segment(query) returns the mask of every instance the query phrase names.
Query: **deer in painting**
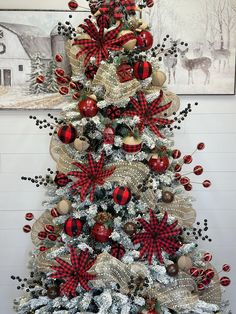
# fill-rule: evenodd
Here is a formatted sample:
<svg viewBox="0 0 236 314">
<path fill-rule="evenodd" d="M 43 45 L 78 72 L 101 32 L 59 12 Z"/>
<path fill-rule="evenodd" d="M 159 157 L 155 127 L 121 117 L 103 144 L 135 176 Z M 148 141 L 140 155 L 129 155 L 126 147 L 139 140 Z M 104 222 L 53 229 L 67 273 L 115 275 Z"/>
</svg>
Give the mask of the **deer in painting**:
<svg viewBox="0 0 236 314">
<path fill-rule="evenodd" d="M 200 69 L 205 75 L 204 85 L 209 84 L 210 82 L 210 72 L 209 70 L 212 64 L 212 62 L 210 58 L 206 57 L 195 58 L 191 59 L 187 58 L 186 54 L 188 53 L 189 49 L 187 48 L 184 50 L 178 49 L 179 54 L 182 67 L 187 70 L 188 74 L 188 84 L 192 83 L 193 84 L 194 84 L 193 79 L 193 74 L 194 70 Z"/>
<path fill-rule="evenodd" d="M 172 83 L 171 82 L 171 76 L 173 76 L 173 80 L 175 84 L 176 80 L 176 74 L 177 58 L 172 54 L 168 54 L 163 56 L 163 61 L 164 65 L 167 70 L 168 76 L 168 84 Z M 177 47 L 178 43 L 180 42 L 180 39 L 176 40 L 173 40 L 171 37 L 170 40 L 171 47 Z"/>
<path fill-rule="evenodd" d="M 197 45 L 193 50 L 193 54 L 195 58 L 199 58 L 203 56 L 203 44 L 202 42 L 198 42 Z"/>
<path fill-rule="evenodd" d="M 223 49 L 225 48 L 219 49 L 215 49 L 215 43 L 213 42 L 208 41 L 209 47 L 211 54 L 212 60 L 213 58 L 213 63 L 214 65 L 215 61 L 218 61 L 219 67 L 219 73 L 221 69 L 221 65 L 223 62 L 223 70 L 225 69 L 226 63 L 227 63 L 229 67 L 230 51 L 227 49 Z"/>
</svg>

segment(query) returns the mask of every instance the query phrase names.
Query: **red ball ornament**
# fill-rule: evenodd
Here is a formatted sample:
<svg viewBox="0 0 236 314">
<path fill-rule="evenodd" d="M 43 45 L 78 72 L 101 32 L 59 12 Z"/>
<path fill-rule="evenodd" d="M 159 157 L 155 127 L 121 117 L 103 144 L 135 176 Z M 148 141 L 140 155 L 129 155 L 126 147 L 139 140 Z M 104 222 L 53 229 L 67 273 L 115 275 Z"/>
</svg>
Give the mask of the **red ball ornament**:
<svg viewBox="0 0 236 314">
<path fill-rule="evenodd" d="M 172 151 L 172 156 L 175 160 L 176 159 L 180 158 L 181 154 L 180 150 L 176 149 Z"/>
<path fill-rule="evenodd" d="M 205 144 L 201 142 L 201 143 L 198 144 L 197 147 L 198 150 L 203 150 L 205 148 Z"/>
<path fill-rule="evenodd" d="M 198 165 L 194 167 L 193 171 L 195 175 L 201 175 L 203 172 L 203 167 L 199 165 Z"/>
<path fill-rule="evenodd" d="M 209 278 L 204 278 L 201 283 L 205 286 L 207 286 L 211 283 L 211 279 Z"/>
<path fill-rule="evenodd" d="M 72 0 L 68 2 L 68 6 L 70 10 L 76 10 L 78 8 L 78 4 L 77 1 L 73 0 Z"/>
<path fill-rule="evenodd" d="M 43 252 L 47 250 L 47 247 L 43 246 L 40 246 L 39 249 L 42 253 Z"/>
<path fill-rule="evenodd" d="M 59 89 L 59 93 L 64 96 L 65 94 L 66 96 L 69 92 L 69 88 L 66 86 L 61 86 Z"/>
<path fill-rule="evenodd" d="M 220 283 L 222 286 L 226 286 L 230 285 L 231 281 L 230 278 L 229 278 L 225 276 L 220 278 Z"/>
<path fill-rule="evenodd" d="M 147 7 L 149 7 L 149 8 L 153 6 L 154 5 L 154 1 L 152 0 L 147 0 L 146 3 Z"/>
<path fill-rule="evenodd" d="M 204 254 L 203 259 L 204 261 L 209 262 L 212 260 L 212 254 L 211 254 L 207 252 L 207 253 Z"/>
<path fill-rule="evenodd" d="M 33 213 L 26 213 L 25 215 L 25 219 L 28 221 L 30 221 L 34 219 L 34 217 Z"/>
<path fill-rule="evenodd" d="M 84 72 L 86 77 L 89 79 L 94 79 L 95 74 L 96 75 L 98 68 L 96 65 L 91 65 L 93 64 L 89 65 L 85 68 L 85 72 Z"/>
<path fill-rule="evenodd" d="M 50 233 L 54 232 L 55 229 L 53 225 L 48 224 L 47 223 L 44 227 L 45 232 Z"/>
<path fill-rule="evenodd" d="M 191 277 L 192 276 L 196 278 L 199 276 L 199 269 L 194 267 L 193 266 L 190 270 Z"/>
<path fill-rule="evenodd" d="M 199 283 L 197 287 L 199 291 L 203 291 L 205 288 L 205 287 L 203 283 Z"/>
<path fill-rule="evenodd" d="M 124 205 L 128 204 L 131 199 L 131 192 L 127 187 L 121 186 L 119 186 L 115 188 L 113 194 L 113 198 L 114 202 L 118 204 L 123 206 Z"/>
<path fill-rule="evenodd" d="M 147 61 L 140 61 L 142 60 L 135 62 L 133 69 L 134 69 L 133 73 L 136 78 L 140 80 L 143 80 L 151 76 L 152 72 L 152 68 L 151 64 Z"/>
<path fill-rule="evenodd" d="M 78 100 L 80 97 L 80 93 L 79 92 L 75 92 L 72 96 L 72 97 L 74 100 Z"/>
<path fill-rule="evenodd" d="M 59 216 L 59 214 L 56 208 L 52 208 L 51 211 L 51 216 L 55 218 Z"/>
<path fill-rule="evenodd" d="M 29 225 L 25 225 L 24 227 L 23 225 L 23 230 L 25 233 L 29 233 L 31 230 L 31 226 Z"/>
<path fill-rule="evenodd" d="M 176 172 L 180 172 L 182 170 L 182 166 L 178 164 L 176 164 L 174 168 L 175 173 Z"/>
<path fill-rule="evenodd" d="M 192 161 L 192 156 L 190 155 L 185 155 L 183 158 L 183 162 L 186 164 L 190 164 Z"/>
<path fill-rule="evenodd" d="M 54 72 L 57 77 L 63 77 L 65 75 L 65 71 L 61 68 L 56 68 Z"/>
<path fill-rule="evenodd" d="M 97 101 L 89 97 L 86 97 L 86 98 L 80 101 L 78 105 L 79 110 L 80 114 L 84 117 L 95 117 L 98 112 Z"/>
<path fill-rule="evenodd" d="M 215 273 L 213 269 L 208 269 L 204 271 L 204 275 L 209 279 L 213 279 L 215 275 Z"/>
<path fill-rule="evenodd" d="M 70 88 L 73 89 L 77 89 L 77 84 L 75 82 L 71 81 L 69 85 Z"/>
<path fill-rule="evenodd" d="M 69 144 L 73 142 L 75 142 L 74 141 L 78 135 L 76 128 L 73 125 L 69 124 L 70 125 L 65 125 L 59 128 L 57 133 L 60 140 L 65 144 Z"/>
<path fill-rule="evenodd" d="M 64 224 L 64 232 L 71 237 L 75 237 L 80 235 L 82 230 L 82 222 L 78 219 L 70 217 L 70 218 L 67 219 Z"/>
<path fill-rule="evenodd" d="M 179 173 L 175 173 L 175 180 L 179 181 L 181 178 L 181 174 Z"/>
<path fill-rule="evenodd" d="M 151 48 L 153 44 L 153 38 L 152 34 L 148 31 L 147 30 L 143 30 L 137 35 L 136 40 L 137 38 L 137 42 L 136 44 L 139 49 L 143 51 L 145 51 Z"/>
<path fill-rule="evenodd" d="M 124 256 L 125 252 L 125 250 L 124 246 L 118 243 L 116 243 L 112 245 L 111 250 L 111 255 L 116 258 L 119 259 L 120 259 Z"/>
<path fill-rule="evenodd" d="M 37 76 L 36 81 L 39 85 L 40 84 L 44 83 L 45 79 L 46 78 L 42 75 L 38 75 L 40 76 Z"/>
<path fill-rule="evenodd" d="M 63 60 L 63 58 L 61 54 L 56 54 L 55 57 L 55 61 L 58 62 L 62 62 Z"/>
<path fill-rule="evenodd" d="M 46 239 L 47 235 L 48 234 L 44 231 L 40 231 L 38 234 L 38 239 L 41 240 L 42 240 Z"/>
<path fill-rule="evenodd" d="M 115 136 L 115 131 L 111 126 L 107 126 L 104 130 L 103 132 L 104 144 L 111 144 L 111 146 L 114 142 Z"/>
<path fill-rule="evenodd" d="M 55 234 L 48 234 L 48 239 L 51 241 L 55 242 L 57 239 L 57 235 Z"/>
<path fill-rule="evenodd" d="M 66 174 L 62 173 L 57 173 L 54 179 L 55 184 L 59 187 L 63 187 L 67 185 L 67 184 L 72 181 L 68 178 Z"/>
<path fill-rule="evenodd" d="M 101 243 L 105 243 L 109 241 L 109 238 L 112 232 L 112 229 L 104 225 L 96 222 L 91 231 L 92 235 L 95 240 L 96 241 Z"/>
<path fill-rule="evenodd" d="M 69 82 L 68 78 L 64 77 L 57 77 L 56 80 L 58 85 L 62 85 L 70 83 Z"/>
<path fill-rule="evenodd" d="M 231 266 L 227 264 L 225 264 L 222 266 L 222 270 L 225 272 L 229 272 L 231 270 Z"/>
<path fill-rule="evenodd" d="M 191 191 L 192 189 L 192 184 L 188 183 L 190 184 L 184 185 L 184 189 L 187 191 Z"/>
<path fill-rule="evenodd" d="M 190 179 L 186 177 L 181 177 L 180 182 L 180 184 L 184 186 L 190 184 Z"/>
<path fill-rule="evenodd" d="M 203 187 L 207 188 L 211 186 L 211 181 L 210 180 L 206 180 L 202 182 Z"/>
<path fill-rule="evenodd" d="M 148 164 L 150 169 L 155 172 L 160 174 L 165 172 L 168 168 L 169 164 L 169 160 L 167 156 L 162 156 L 158 157 L 158 155 L 154 155 L 149 159 Z"/>
</svg>

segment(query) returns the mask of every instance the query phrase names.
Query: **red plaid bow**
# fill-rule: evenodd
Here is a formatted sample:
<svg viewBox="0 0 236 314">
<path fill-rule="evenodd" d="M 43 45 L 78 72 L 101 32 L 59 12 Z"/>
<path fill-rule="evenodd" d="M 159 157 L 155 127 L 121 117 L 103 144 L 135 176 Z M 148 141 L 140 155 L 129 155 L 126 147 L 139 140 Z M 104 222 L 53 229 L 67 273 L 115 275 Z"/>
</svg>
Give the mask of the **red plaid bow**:
<svg viewBox="0 0 236 314">
<path fill-rule="evenodd" d="M 122 19 L 123 15 L 123 11 L 124 11 L 129 14 L 131 14 L 136 10 L 135 1 L 131 0 L 114 0 L 116 1 L 111 1 L 108 3 L 103 3 L 101 7 L 99 9 L 100 12 L 103 13 L 111 15 L 117 20 L 118 20 Z"/>
<path fill-rule="evenodd" d="M 52 266 L 52 269 L 56 271 L 50 276 L 51 278 L 62 279 L 66 282 L 60 286 L 60 291 L 61 295 L 65 295 L 69 297 L 71 295 L 76 297 L 76 289 L 79 283 L 87 291 L 91 290 L 88 285 L 88 281 L 95 279 L 96 276 L 88 273 L 87 271 L 92 267 L 96 260 L 89 260 L 89 255 L 88 250 L 84 251 L 81 251 L 78 256 L 75 248 L 70 248 L 70 258 L 71 264 L 68 263 L 60 258 L 55 259 L 60 266 Z"/>
<path fill-rule="evenodd" d="M 84 63 L 85 67 L 88 62 L 93 55 L 96 59 L 96 64 L 98 67 L 102 60 L 106 60 L 109 56 L 109 50 L 113 50 L 118 51 L 122 49 L 122 45 L 131 40 L 135 38 L 133 33 L 129 33 L 122 36 L 118 38 L 116 38 L 122 27 L 122 23 L 116 28 L 111 30 L 104 34 L 104 30 L 106 26 L 107 22 L 105 16 L 100 19 L 99 26 L 99 30 L 91 20 L 85 19 L 86 24 L 88 25 L 82 24 L 80 26 L 92 39 L 76 39 L 72 45 L 80 45 L 84 47 L 77 53 L 76 57 L 78 58 L 85 54 L 86 56 Z"/>
<path fill-rule="evenodd" d="M 91 153 L 89 151 L 88 156 L 88 165 L 85 165 L 79 162 L 75 162 L 72 164 L 81 169 L 81 171 L 72 171 L 66 174 L 68 175 L 77 177 L 78 179 L 71 187 L 72 190 L 77 190 L 80 194 L 81 201 L 84 201 L 87 194 L 90 188 L 91 188 L 90 195 L 90 199 L 92 203 L 92 200 L 93 202 L 96 185 L 102 185 L 105 183 L 105 179 L 110 176 L 112 175 L 115 170 L 115 166 L 105 170 L 103 169 L 105 157 L 105 153 L 103 151 L 100 158 L 98 162 L 94 161 Z"/>
<path fill-rule="evenodd" d="M 132 110 L 124 112 L 124 116 L 132 116 L 130 117 L 138 116 L 140 120 L 140 121 L 137 126 L 141 132 L 143 131 L 145 126 L 148 126 L 152 132 L 158 136 L 163 138 L 163 135 L 161 134 L 157 125 L 165 125 L 170 124 L 174 122 L 173 120 L 163 119 L 165 118 L 154 117 L 158 114 L 166 110 L 171 106 L 172 102 L 170 102 L 162 106 L 160 106 L 161 103 L 163 99 L 163 91 L 161 90 L 159 96 L 149 104 L 146 99 L 144 93 L 141 91 L 137 93 L 138 100 L 137 100 L 132 97 L 130 97 L 130 101 L 134 108 L 134 110 Z"/>
<path fill-rule="evenodd" d="M 178 223 L 177 219 L 174 223 L 167 225 L 168 215 L 166 211 L 161 221 L 159 221 L 152 210 L 150 208 L 150 221 L 149 223 L 145 220 L 143 218 L 137 219 L 143 227 L 144 231 L 136 234 L 133 242 L 135 244 L 142 244 L 140 251 L 140 257 L 146 256 L 150 265 L 151 265 L 154 253 L 159 261 L 159 262 L 163 264 L 162 249 L 170 255 L 174 255 L 175 253 L 182 245 L 178 239 L 177 236 L 182 233 L 182 228 L 176 228 Z"/>
</svg>

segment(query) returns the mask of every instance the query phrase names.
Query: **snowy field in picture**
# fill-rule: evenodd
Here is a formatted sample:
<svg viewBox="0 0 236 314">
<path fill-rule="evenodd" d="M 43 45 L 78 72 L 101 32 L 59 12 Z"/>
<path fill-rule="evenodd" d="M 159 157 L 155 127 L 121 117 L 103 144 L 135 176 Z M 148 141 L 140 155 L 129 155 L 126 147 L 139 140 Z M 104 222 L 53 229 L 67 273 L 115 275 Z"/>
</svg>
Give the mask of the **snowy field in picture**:
<svg viewBox="0 0 236 314">
<path fill-rule="evenodd" d="M 145 10 L 144 20 L 148 21 L 154 35 L 155 43 L 160 43 L 167 34 L 171 37 L 165 43 L 167 50 L 170 43 L 170 39 L 178 44 L 178 55 L 177 59 L 170 56 L 163 57 L 163 62 L 161 68 L 167 74 L 168 80 L 168 88 L 178 94 L 235 94 L 235 67 L 236 27 L 236 0 L 229 0 L 158 0 L 150 10 Z M 189 47 L 181 46 L 182 41 L 187 42 Z"/>
<path fill-rule="evenodd" d="M 70 12 L 48 11 L 0 11 L 0 108 L 15 109 L 36 109 L 61 108 L 65 100 L 64 97 L 59 95 L 57 91 L 57 84 L 52 74 L 56 66 L 54 61 L 54 57 L 58 52 L 64 57 L 62 66 L 69 71 L 69 62 L 65 55 L 64 44 L 65 42 L 62 36 L 58 36 L 58 22 L 64 22 L 68 19 L 69 13 L 73 15 L 72 21 L 73 25 L 79 25 L 88 14 L 87 12 L 80 12 L 76 14 Z M 38 74 L 44 74 L 46 79 L 46 84 L 41 85 L 35 84 Z"/>
</svg>

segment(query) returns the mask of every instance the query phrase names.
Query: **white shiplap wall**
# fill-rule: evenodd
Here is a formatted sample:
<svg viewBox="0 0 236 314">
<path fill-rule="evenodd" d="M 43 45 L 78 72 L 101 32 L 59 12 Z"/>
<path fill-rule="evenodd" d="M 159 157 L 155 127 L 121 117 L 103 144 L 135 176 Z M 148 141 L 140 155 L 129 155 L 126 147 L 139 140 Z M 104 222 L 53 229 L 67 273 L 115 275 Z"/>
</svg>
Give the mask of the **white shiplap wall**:
<svg viewBox="0 0 236 314">
<path fill-rule="evenodd" d="M 176 147 L 180 148 L 183 153 L 189 153 L 193 151 L 197 143 L 203 140 L 206 144 L 206 150 L 194 155 L 194 163 L 203 165 L 205 169 L 204 178 L 210 178 L 213 183 L 211 189 L 206 190 L 196 185 L 192 195 L 196 197 L 195 206 L 199 219 L 209 218 L 210 235 L 213 239 L 213 243 L 202 243 L 202 248 L 206 247 L 210 251 L 214 253 L 214 263 L 218 269 L 226 262 L 232 265 L 231 276 L 233 283 L 227 290 L 226 294 L 231 301 L 232 312 L 236 314 L 236 272 L 235 268 L 236 252 L 235 238 L 236 204 L 235 200 L 236 192 L 236 96 L 184 96 L 182 100 L 183 105 L 189 102 L 199 101 L 199 106 L 194 108 L 194 113 L 184 122 L 182 130 L 176 132 Z M 22 175 L 31 176 L 45 173 L 47 168 L 54 165 L 48 153 L 49 141 L 48 131 L 38 130 L 28 118 L 29 114 L 46 117 L 47 112 L 40 111 L 36 112 L 18 111 L 0 111 L 0 314 L 12 314 L 12 299 L 19 294 L 16 288 L 16 283 L 10 280 L 10 274 L 16 274 L 22 276 L 27 274 L 27 263 L 29 256 L 29 252 L 32 247 L 29 235 L 22 233 L 22 227 L 25 223 L 24 216 L 25 212 L 32 211 L 38 218 L 41 210 L 41 203 L 44 198 L 44 189 L 35 188 L 32 184 L 19 180 Z M 38 1 L 20 0 L 9 0 L 0 2 L 0 8 L 11 8 L 64 9 L 68 0 L 44 0 Z"/>
</svg>

